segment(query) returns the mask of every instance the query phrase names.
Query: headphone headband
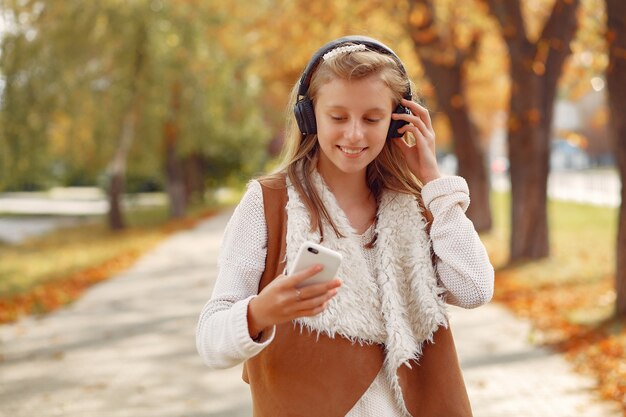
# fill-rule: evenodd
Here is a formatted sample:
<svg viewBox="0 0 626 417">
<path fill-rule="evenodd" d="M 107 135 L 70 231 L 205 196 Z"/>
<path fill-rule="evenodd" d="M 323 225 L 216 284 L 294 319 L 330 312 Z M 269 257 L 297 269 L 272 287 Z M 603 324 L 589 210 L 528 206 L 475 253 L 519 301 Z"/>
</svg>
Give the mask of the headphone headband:
<svg viewBox="0 0 626 417">
<path fill-rule="evenodd" d="M 300 78 L 298 96 L 306 96 L 312 76 L 315 70 L 320 63 L 324 55 L 343 44 L 349 43 L 366 46 L 368 49 L 391 56 L 396 62 L 402 73 L 406 76 L 407 74 L 402 62 L 392 49 L 380 42 L 370 37 L 354 35 L 342 37 L 329 42 L 320 48 L 312 57 L 305 68 Z"/>
<path fill-rule="evenodd" d="M 404 67 L 399 57 L 388 47 L 375 39 L 363 36 L 347 36 L 332 41 L 320 48 L 313 56 L 307 65 L 300 78 L 298 90 L 298 97 L 294 106 L 294 115 L 301 133 L 304 135 L 317 133 L 317 125 L 314 107 L 312 100 L 307 94 L 312 76 L 318 66 L 326 54 L 332 54 L 333 49 L 338 54 L 356 50 L 361 50 L 364 48 L 358 48 L 350 45 L 363 45 L 369 50 L 390 56 L 397 63 L 397 67 L 407 79 L 407 88 L 403 96 L 406 100 L 412 100 L 411 85 Z M 399 135 L 398 130 L 408 122 L 401 120 L 392 120 L 387 135 L 388 138 L 393 138 Z M 406 113 L 410 114 L 410 110 L 399 103 L 393 111 L 393 113 Z"/>
</svg>

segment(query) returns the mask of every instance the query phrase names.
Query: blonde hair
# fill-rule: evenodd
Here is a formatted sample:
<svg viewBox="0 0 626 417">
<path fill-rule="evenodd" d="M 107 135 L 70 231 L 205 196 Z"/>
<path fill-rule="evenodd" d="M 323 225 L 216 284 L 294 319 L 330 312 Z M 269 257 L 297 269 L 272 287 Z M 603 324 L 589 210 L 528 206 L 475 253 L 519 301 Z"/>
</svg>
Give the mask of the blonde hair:
<svg viewBox="0 0 626 417">
<path fill-rule="evenodd" d="M 301 197 L 309 212 L 311 219 L 311 231 L 318 229 L 323 240 L 322 218 L 328 222 L 338 237 L 342 236 L 312 183 L 311 174 L 315 169 L 319 152 L 317 134 L 302 135 L 298 126 L 293 111 L 294 106 L 298 98 L 299 81 L 292 89 L 287 109 L 287 119 L 285 139 L 279 166 L 275 172 L 264 178 L 277 178 L 286 174 Z M 336 78 L 349 80 L 377 76 L 390 88 L 394 97 L 393 109 L 407 93 L 409 86 L 414 90 L 407 77 L 400 68 L 397 61 L 389 55 L 370 50 L 362 51 L 358 50 L 337 54 L 321 61 L 312 75 L 307 95 L 315 103 L 320 87 Z M 367 183 L 378 204 L 383 191 L 387 189 L 420 197 L 421 191 L 421 183 L 410 171 L 401 152 L 391 141 L 387 140 L 378 156 L 366 167 L 366 177 Z M 370 245 L 375 244 L 375 236 Z"/>
</svg>

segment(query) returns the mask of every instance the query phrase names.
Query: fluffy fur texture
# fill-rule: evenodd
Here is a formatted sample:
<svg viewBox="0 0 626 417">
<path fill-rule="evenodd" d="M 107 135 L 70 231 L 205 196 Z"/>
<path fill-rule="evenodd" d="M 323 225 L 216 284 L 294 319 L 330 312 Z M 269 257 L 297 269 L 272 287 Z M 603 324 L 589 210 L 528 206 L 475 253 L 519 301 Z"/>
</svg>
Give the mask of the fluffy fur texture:
<svg viewBox="0 0 626 417">
<path fill-rule="evenodd" d="M 431 341 L 437 328 L 448 323 L 445 303 L 442 296 L 446 289 L 439 286 L 430 256 L 430 240 L 425 228 L 426 223 L 416 199 L 412 196 L 388 191 L 384 191 L 378 211 L 378 221 L 375 229 L 378 237 L 374 250 L 379 261 L 376 270 L 376 276 L 371 276 L 357 239 L 353 238 L 355 233 L 346 216 L 319 174 L 315 172 L 313 182 L 329 212 L 333 214 L 338 228 L 346 238 L 338 238 L 328 224 L 324 224 L 324 246 L 343 253 L 343 261 L 337 275 L 344 282 L 337 295 L 332 299 L 326 310 L 317 316 L 299 319 L 295 321 L 305 329 L 332 337 L 338 334 L 358 343 L 382 343 L 386 348 L 384 371 L 399 403 L 404 405 L 396 371 L 401 365 L 421 356 L 423 343 Z M 288 223 L 286 241 L 287 270 L 294 259 L 301 244 L 307 240 L 320 242 L 319 231 L 310 232 L 310 218 L 306 208 L 295 189 L 288 184 L 289 201 L 287 207 Z"/>
</svg>

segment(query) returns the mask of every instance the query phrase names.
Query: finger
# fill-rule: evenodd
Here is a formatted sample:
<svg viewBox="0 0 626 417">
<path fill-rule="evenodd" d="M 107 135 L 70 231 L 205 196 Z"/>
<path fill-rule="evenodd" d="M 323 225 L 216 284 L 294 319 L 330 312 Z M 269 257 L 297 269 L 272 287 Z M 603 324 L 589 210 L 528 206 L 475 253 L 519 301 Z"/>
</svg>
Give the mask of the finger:
<svg viewBox="0 0 626 417">
<path fill-rule="evenodd" d="M 407 100 L 406 98 L 402 98 L 400 104 L 410 109 L 414 114 L 418 114 L 430 117 L 430 115 L 428 109 L 419 103 L 415 101 L 411 100 Z"/>
<path fill-rule="evenodd" d="M 410 151 L 410 150 L 413 146 L 406 143 L 406 141 L 401 137 L 393 139 L 394 144 L 400 148 L 401 152 L 405 155 L 406 155 L 406 153 Z"/>
<path fill-rule="evenodd" d="M 415 116 L 409 115 L 399 115 L 393 119 L 401 119 L 409 122 L 397 130 L 399 136 L 404 135 L 407 131 L 411 131 L 418 132 L 422 135 L 426 137 L 431 137 L 434 139 L 435 135 L 433 130 L 421 119 Z"/>
<path fill-rule="evenodd" d="M 337 294 L 338 290 L 336 288 L 319 294 L 314 295 L 316 296 L 307 297 L 301 296 L 300 301 L 298 305 L 298 309 L 310 309 L 316 307 L 333 298 Z"/>
<path fill-rule="evenodd" d="M 427 143 L 425 138 L 421 134 L 408 131 L 409 135 L 413 136 L 414 143 L 407 143 L 404 139 L 400 138 L 395 140 L 395 144 L 400 150 L 408 162 L 415 160 L 419 161 L 425 155 L 433 153 L 431 146 Z"/>
<path fill-rule="evenodd" d="M 328 304 L 328 302 L 323 303 L 323 304 L 313 308 L 309 309 L 305 309 L 301 310 L 298 313 L 300 318 L 301 317 L 314 316 L 322 312 L 327 308 Z"/>
<path fill-rule="evenodd" d="M 304 298 L 302 297 L 301 290 L 297 288 L 294 288 L 296 301 L 299 302 L 303 300 Z"/>
<path fill-rule="evenodd" d="M 423 120 L 426 125 L 430 128 L 432 128 L 432 124 L 430 115 L 429 111 L 425 107 L 414 101 L 408 100 L 403 98 L 401 101 L 401 104 L 410 109 L 412 113 L 416 115 Z"/>
<path fill-rule="evenodd" d="M 434 148 L 434 142 L 431 141 L 420 132 L 415 130 L 409 129 L 406 134 L 413 136 L 413 142 L 406 144 L 411 148 L 416 148 L 411 151 L 413 151 L 416 149 L 420 151 L 427 151 L 432 152 Z"/>
<path fill-rule="evenodd" d="M 416 120 L 411 120 L 411 123 L 406 125 L 399 129 L 398 128 L 398 133 L 404 134 L 408 131 L 412 131 L 415 134 L 419 134 L 425 137 L 434 137 L 433 133 L 421 119 L 417 118 Z"/>
<path fill-rule="evenodd" d="M 332 280 L 324 283 L 310 285 L 300 288 L 301 292 L 301 299 L 305 300 L 306 299 L 317 297 L 325 294 L 340 287 L 342 283 L 340 279 L 336 278 Z"/>
<path fill-rule="evenodd" d="M 285 278 L 284 282 L 285 284 L 292 287 L 296 286 L 300 283 L 312 277 L 316 274 L 323 270 L 323 265 L 320 264 L 316 264 L 302 270 L 295 272 Z"/>
</svg>

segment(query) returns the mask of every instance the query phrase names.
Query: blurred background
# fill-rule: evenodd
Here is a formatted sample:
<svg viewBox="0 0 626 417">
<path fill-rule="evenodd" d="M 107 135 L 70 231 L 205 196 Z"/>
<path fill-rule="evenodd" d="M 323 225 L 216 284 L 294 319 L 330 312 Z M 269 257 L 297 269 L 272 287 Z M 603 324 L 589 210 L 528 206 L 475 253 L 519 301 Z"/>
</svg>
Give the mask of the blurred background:
<svg viewBox="0 0 626 417">
<path fill-rule="evenodd" d="M 314 1 L 260 0 L 252 3 L 205 0 L 117 0 L 81 1 L 1 0 L 0 15 L 0 324 L 27 314 L 42 314 L 71 302 L 87 287 L 121 270 L 174 230 L 185 228 L 237 201 L 248 179 L 272 169 L 282 145 L 288 94 L 312 54 L 326 41 L 349 34 L 363 34 L 382 40 L 399 54 L 435 122 L 439 163 L 446 173 L 463 175 L 470 185 L 472 201 L 468 214 L 487 246 L 497 271 L 496 299 L 535 325 L 537 342 L 566 352 L 580 370 L 596 376 L 601 394 L 626 408 L 626 328 L 626 228 L 621 184 L 626 173 L 626 6 L 622 0 L 408 0 Z"/>
</svg>

